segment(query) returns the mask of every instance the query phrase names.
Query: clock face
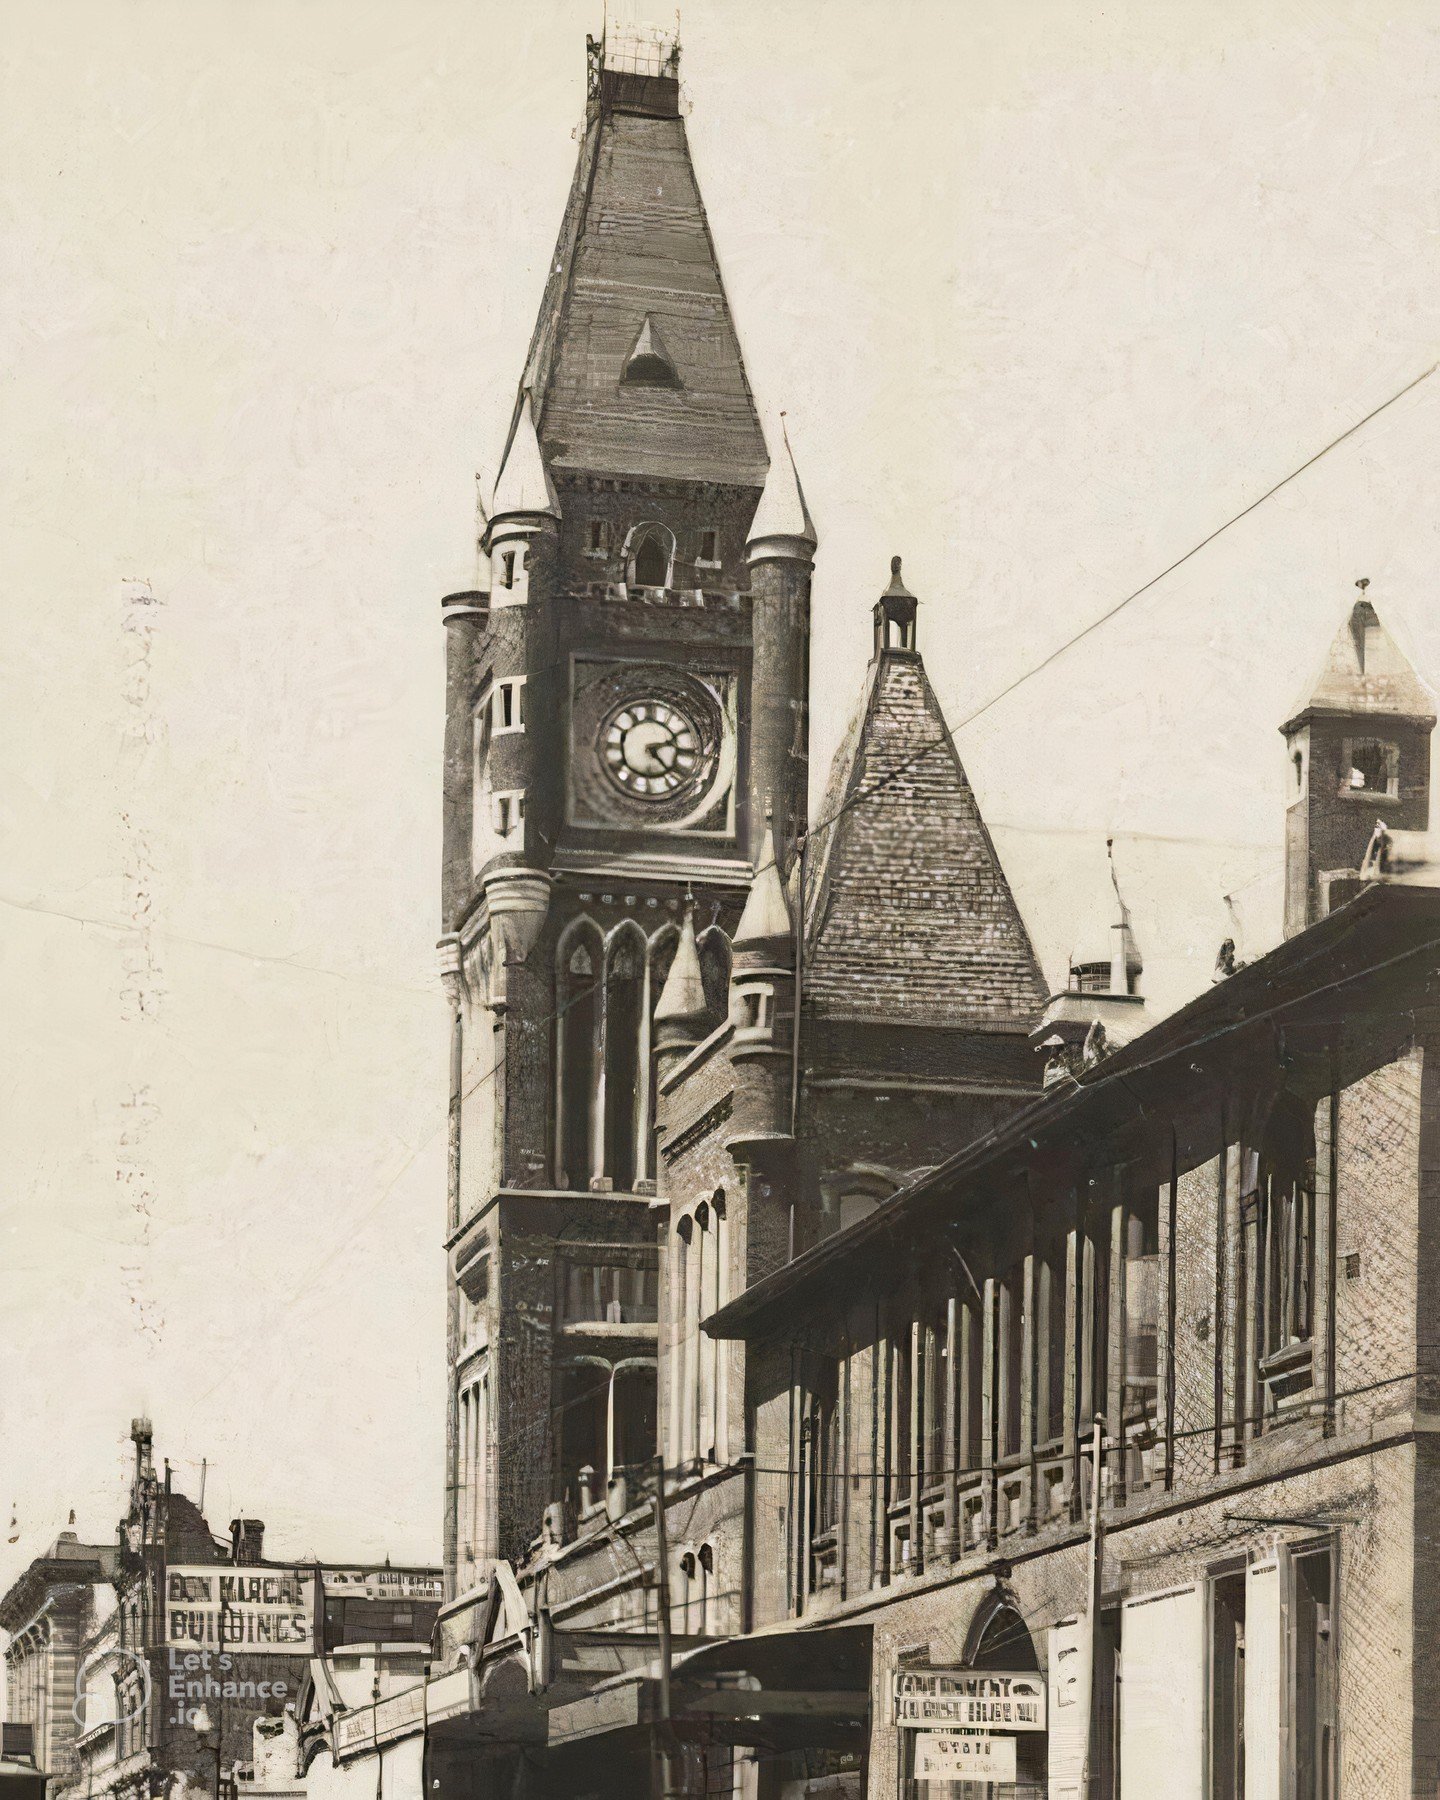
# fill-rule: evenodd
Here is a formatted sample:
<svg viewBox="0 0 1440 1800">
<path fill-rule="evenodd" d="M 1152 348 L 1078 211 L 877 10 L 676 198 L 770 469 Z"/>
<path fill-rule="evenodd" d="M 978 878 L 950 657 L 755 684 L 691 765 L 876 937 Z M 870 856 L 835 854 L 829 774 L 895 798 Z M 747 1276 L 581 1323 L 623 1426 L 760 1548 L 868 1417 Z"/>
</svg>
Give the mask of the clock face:
<svg viewBox="0 0 1440 1800">
<path fill-rule="evenodd" d="M 569 817 L 574 824 L 611 830 L 684 831 L 722 837 L 733 833 L 736 749 L 736 685 L 733 671 L 595 658 L 576 658 L 571 670 Z"/>
<path fill-rule="evenodd" d="M 666 700 L 649 699 L 630 702 L 614 710 L 604 722 L 600 747 L 604 767 L 611 780 L 624 792 L 652 802 L 664 801 L 697 781 L 704 758 L 698 727 L 678 706 Z"/>
</svg>

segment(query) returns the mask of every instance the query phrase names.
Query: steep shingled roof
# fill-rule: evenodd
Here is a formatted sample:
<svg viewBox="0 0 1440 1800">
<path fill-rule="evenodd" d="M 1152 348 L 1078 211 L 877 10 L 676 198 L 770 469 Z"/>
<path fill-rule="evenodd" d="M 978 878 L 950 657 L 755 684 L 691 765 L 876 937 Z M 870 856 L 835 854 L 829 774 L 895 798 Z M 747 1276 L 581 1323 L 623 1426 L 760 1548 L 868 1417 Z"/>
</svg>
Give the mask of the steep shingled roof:
<svg viewBox="0 0 1440 1800">
<path fill-rule="evenodd" d="M 862 704 L 836 757 L 820 820 L 830 817 L 857 792 L 895 778 L 819 835 L 808 884 L 805 998 L 817 1013 L 917 1025 L 971 1025 L 1027 1029 L 1044 1005 L 1046 989 L 1026 930 L 920 658 L 886 650 L 871 663 Z M 914 767 L 895 773 L 919 751 Z"/>
<path fill-rule="evenodd" d="M 535 396 L 541 442 L 550 465 L 615 474 L 762 486 L 767 471 L 766 451 L 678 109 L 678 83 L 651 83 L 663 100 L 652 109 L 632 111 L 605 98 L 587 127 L 522 382 Z M 648 320 L 676 374 L 674 384 L 621 379 Z"/>
</svg>

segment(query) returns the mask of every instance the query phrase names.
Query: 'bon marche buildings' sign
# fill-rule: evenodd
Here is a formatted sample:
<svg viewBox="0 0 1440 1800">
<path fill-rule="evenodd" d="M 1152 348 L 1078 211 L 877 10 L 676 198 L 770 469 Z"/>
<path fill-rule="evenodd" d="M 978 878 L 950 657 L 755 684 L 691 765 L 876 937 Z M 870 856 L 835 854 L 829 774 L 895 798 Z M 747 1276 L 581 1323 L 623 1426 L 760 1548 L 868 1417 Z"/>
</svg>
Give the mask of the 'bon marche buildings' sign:
<svg viewBox="0 0 1440 1800">
<path fill-rule="evenodd" d="M 314 1574 L 295 1568 L 237 1568 L 221 1565 L 169 1565 L 165 1572 L 166 1642 L 177 1650 L 219 1650 L 309 1656 L 314 1650 Z"/>
</svg>

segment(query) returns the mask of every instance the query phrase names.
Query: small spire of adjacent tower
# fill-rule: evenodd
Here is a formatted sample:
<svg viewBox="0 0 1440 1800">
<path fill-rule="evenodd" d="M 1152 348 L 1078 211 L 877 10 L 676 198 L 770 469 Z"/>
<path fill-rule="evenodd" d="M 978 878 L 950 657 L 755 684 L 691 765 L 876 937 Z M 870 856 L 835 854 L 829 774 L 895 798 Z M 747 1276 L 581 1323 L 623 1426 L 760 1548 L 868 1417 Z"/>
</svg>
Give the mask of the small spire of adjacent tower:
<svg viewBox="0 0 1440 1800">
<path fill-rule="evenodd" d="M 771 461 L 764 488 L 747 539 L 747 558 L 752 563 L 768 556 L 792 556 L 810 562 L 818 545 L 818 539 L 797 472 L 782 412 L 781 417 L 781 443 Z"/>
<path fill-rule="evenodd" d="M 540 449 L 530 394 L 527 389 L 521 396 L 511 436 L 493 494 L 492 508 L 494 519 L 513 514 L 560 515 L 559 503 Z"/>
<path fill-rule="evenodd" d="M 874 648 L 876 656 L 885 650 L 914 653 L 917 647 L 916 632 L 917 597 L 905 586 L 901 576 L 902 558 L 897 555 L 891 557 L 891 581 L 874 606 L 875 637 Z"/>
</svg>

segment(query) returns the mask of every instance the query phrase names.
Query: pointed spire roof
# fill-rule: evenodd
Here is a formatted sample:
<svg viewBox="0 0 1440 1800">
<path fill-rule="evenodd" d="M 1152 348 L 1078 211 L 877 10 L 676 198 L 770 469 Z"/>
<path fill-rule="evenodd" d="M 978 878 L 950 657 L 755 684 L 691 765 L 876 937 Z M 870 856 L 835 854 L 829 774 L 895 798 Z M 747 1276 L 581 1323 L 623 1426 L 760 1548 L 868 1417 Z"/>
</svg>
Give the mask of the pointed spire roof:
<svg viewBox="0 0 1440 1800">
<path fill-rule="evenodd" d="M 641 76 L 605 66 L 603 46 L 592 47 L 592 92 L 588 123 L 523 378 L 535 396 L 539 437 L 551 466 L 617 475 L 763 486 L 767 464 L 766 451 L 679 111 L 676 70 Z M 648 324 L 652 346 L 658 338 L 679 385 L 624 378 Z"/>
<path fill-rule="evenodd" d="M 535 426 L 530 394 L 527 390 L 521 394 L 503 464 L 494 489 L 491 511 L 494 517 L 517 513 L 560 515 L 558 500 L 542 457 Z"/>
<path fill-rule="evenodd" d="M 735 958 L 754 957 L 767 962 L 783 959 L 788 963 L 793 953 L 793 921 L 777 859 L 769 808 L 757 867 L 733 942 Z"/>
<path fill-rule="evenodd" d="M 819 820 L 838 818 L 834 826 L 811 833 L 817 848 L 807 894 L 806 1002 L 822 1015 L 919 1026 L 971 1026 L 1028 1030 L 1042 1009 L 1047 992 L 1028 935 L 920 657 L 880 655 L 871 662 L 861 706 L 837 755 Z"/>
<path fill-rule="evenodd" d="M 779 450 L 771 462 L 764 489 L 748 534 L 747 547 L 753 547 L 773 538 L 793 540 L 814 550 L 819 542 L 796 469 L 782 413 Z"/>
<path fill-rule="evenodd" d="M 705 1035 L 708 1023 L 708 1011 L 694 925 L 694 898 L 688 896 L 678 945 L 659 998 L 654 1016 L 658 1033 L 672 1043 L 679 1041 L 699 1041 Z"/>
<path fill-rule="evenodd" d="M 1368 578 L 1356 583 L 1362 597 L 1352 605 L 1349 617 L 1333 641 L 1317 680 L 1282 729 L 1288 732 L 1311 714 L 1388 716 L 1435 723 L 1435 699 L 1382 624 L 1372 603 L 1365 596 Z"/>
</svg>

